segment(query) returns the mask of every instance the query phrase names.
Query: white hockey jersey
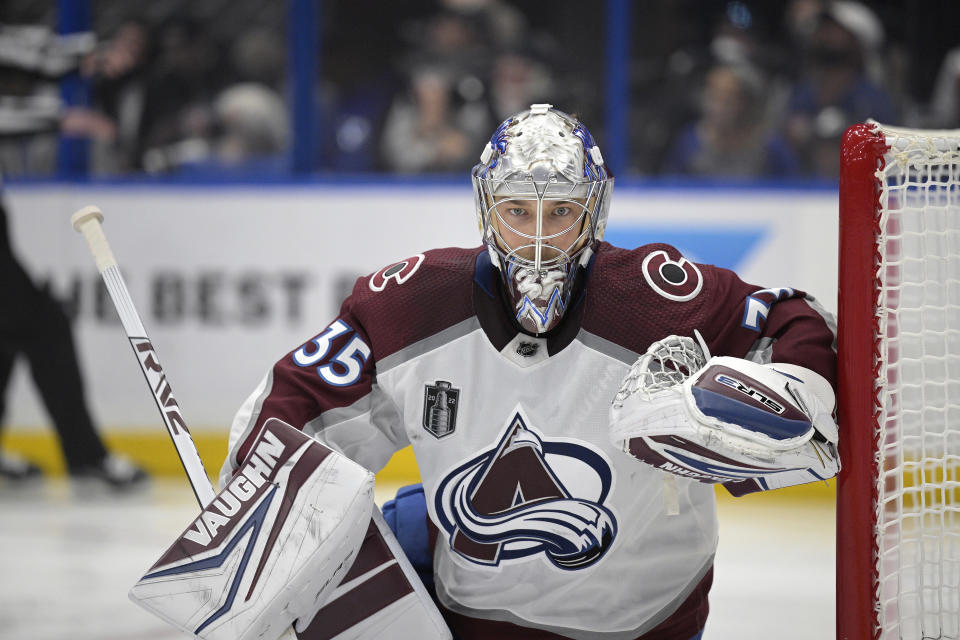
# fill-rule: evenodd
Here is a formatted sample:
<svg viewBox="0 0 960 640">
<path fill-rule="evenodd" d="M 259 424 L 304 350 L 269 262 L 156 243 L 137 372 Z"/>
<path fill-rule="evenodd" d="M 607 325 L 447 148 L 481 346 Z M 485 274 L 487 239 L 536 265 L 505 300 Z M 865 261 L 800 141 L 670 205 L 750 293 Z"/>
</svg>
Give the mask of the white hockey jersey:
<svg viewBox="0 0 960 640">
<path fill-rule="evenodd" d="M 360 279 L 337 319 L 315 337 L 280 359 L 237 415 L 230 436 L 230 452 L 221 477 L 227 478 L 245 456 L 250 436 L 271 416 L 293 424 L 371 469 L 379 470 L 396 450 L 412 443 L 425 490 L 431 524 L 435 529 L 434 567 L 437 595 L 453 626 L 522 628 L 582 639 L 689 638 L 703 627 L 717 536 L 713 486 L 665 475 L 612 446 L 608 434 L 608 408 L 627 369 L 650 343 L 671 334 L 690 335 L 698 328 L 713 354 L 799 364 L 835 381 L 834 334 L 828 316 L 804 293 L 790 289 L 764 289 L 744 283 L 730 271 L 688 262 L 672 247 L 652 244 L 629 252 L 603 243 L 591 265 L 586 288 L 574 296 L 564 322 L 548 336 L 537 338 L 518 332 L 500 296 L 496 273 L 483 249 L 443 249 L 420 254 Z M 757 489 L 749 483 L 737 483 L 734 494 Z M 679 510 L 666 508 L 664 500 L 678 501 Z"/>
</svg>

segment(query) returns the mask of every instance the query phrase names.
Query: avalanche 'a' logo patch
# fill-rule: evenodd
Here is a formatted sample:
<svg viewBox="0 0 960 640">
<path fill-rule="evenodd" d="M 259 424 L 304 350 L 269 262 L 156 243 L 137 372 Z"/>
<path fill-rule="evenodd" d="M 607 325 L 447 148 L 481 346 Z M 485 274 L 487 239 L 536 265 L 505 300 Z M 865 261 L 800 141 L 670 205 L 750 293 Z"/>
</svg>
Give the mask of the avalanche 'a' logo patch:
<svg viewBox="0 0 960 640">
<path fill-rule="evenodd" d="M 612 489 L 612 470 L 606 458 L 598 451 L 583 443 L 566 440 L 548 440 L 532 429 L 522 410 L 517 407 L 497 445 L 454 469 L 441 480 L 433 499 L 436 514 L 452 549 L 465 559 L 480 564 L 496 566 L 502 562 L 520 559 L 541 554 L 556 567 L 567 570 L 583 569 L 599 561 L 611 547 L 617 535 L 617 520 L 612 510 L 604 505 Z"/>
</svg>

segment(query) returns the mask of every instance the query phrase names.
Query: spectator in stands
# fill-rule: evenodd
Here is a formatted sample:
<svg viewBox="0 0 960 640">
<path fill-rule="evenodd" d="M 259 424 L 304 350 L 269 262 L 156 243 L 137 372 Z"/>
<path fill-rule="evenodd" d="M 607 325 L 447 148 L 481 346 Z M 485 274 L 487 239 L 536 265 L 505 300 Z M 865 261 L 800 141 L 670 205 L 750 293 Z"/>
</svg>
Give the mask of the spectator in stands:
<svg viewBox="0 0 960 640">
<path fill-rule="evenodd" d="M 289 157 L 290 125 L 287 107 L 280 93 L 283 87 L 285 64 L 279 39 L 270 31 L 255 28 L 238 35 L 230 50 L 226 86 L 213 99 L 204 116 L 209 118 L 209 123 L 202 123 L 197 134 L 204 137 L 204 146 L 196 148 L 197 155 L 183 159 L 177 168 L 197 174 L 219 175 L 228 174 L 254 174 L 258 176 L 277 175 L 289 172 Z"/>
<path fill-rule="evenodd" d="M 184 164 L 205 160 L 212 154 L 210 138 L 214 121 L 212 103 L 227 74 L 218 73 L 219 59 L 217 49 L 200 24 L 190 19 L 172 16 L 152 30 L 140 20 L 125 21 L 117 30 L 113 37 L 84 60 L 80 71 L 91 79 L 93 102 L 92 108 L 71 108 L 64 113 L 63 128 L 65 133 L 93 139 L 93 171 L 101 173 L 122 172 L 142 169 L 154 173 L 173 170 Z"/>
<path fill-rule="evenodd" d="M 210 156 L 212 129 L 214 123 L 213 102 L 226 80 L 219 49 L 204 30 L 203 25 L 190 19 L 174 16 L 157 28 L 157 52 L 145 79 L 144 109 L 141 126 L 141 140 L 143 148 L 142 165 L 147 172 L 156 173 L 173 170 L 186 163 L 200 161 Z"/>
<path fill-rule="evenodd" d="M 804 54 L 811 44 L 815 32 L 820 21 L 821 14 L 825 11 L 827 0 L 789 0 L 784 10 L 783 20 L 787 35 L 790 41 L 789 46 L 793 51 Z"/>
<path fill-rule="evenodd" d="M 216 98 L 212 106 L 213 127 L 203 156 L 182 159 L 177 168 L 197 175 L 254 174 L 259 177 L 284 174 L 289 171 L 289 157 L 287 153 L 290 135 L 290 128 L 286 105 L 277 92 L 262 84 L 250 82 L 234 84 L 222 91 Z"/>
<path fill-rule="evenodd" d="M 408 88 L 395 99 L 387 116 L 382 143 L 382 151 L 386 167 L 399 173 L 467 171 L 476 162 L 475 149 L 481 146 L 493 124 L 487 96 L 487 88 L 482 79 L 482 63 L 489 55 L 487 34 L 478 24 L 457 12 L 447 10 L 433 16 L 427 25 L 422 47 L 411 56 Z"/>
<path fill-rule="evenodd" d="M 141 154 L 140 137 L 146 100 L 145 91 L 145 75 L 149 67 L 150 53 L 150 33 L 146 23 L 136 20 L 129 20 L 120 25 L 113 36 L 84 58 L 79 71 L 91 81 L 92 107 L 73 107 L 65 111 L 61 129 L 68 135 L 87 137 L 93 142 L 91 149 L 91 170 L 95 173 L 125 173 L 139 167 Z"/>
<path fill-rule="evenodd" d="M 383 21 L 357 20 L 353 13 L 340 18 L 355 21 L 350 30 L 334 30 L 324 41 L 321 83 L 317 107 L 318 135 L 316 166 L 321 169 L 348 172 L 369 172 L 383 169 L 380 146 L 384 125 L 392 103 L 404 82 L 394 63 L 397 52 L 402 48 L 398 41 L 403 30 L 385 26 Z M 389 29 L 389 35 L 384 35 L 384 29 Z"/>
<path fill-rule="evenodd" d="M 798 168 L 797 160 L 785 140 L 767 130 L 761 117 L 763 102 L 763 80 L 755 69 L 744 64 L 716 66 L 707 73 L 701 97 L 701 116 L 682 130 L 667 156 L 663 169 L 663 173 L 710 177 L 745 177 L 774 176 L 781 177 L 795 175 Z"/>
<path fill-rule="evenodd" d="M 214 104 L 214 110 L 220 134 L 216 140 L 216 157 L 226 165 L 236 165 L 255 160 L 276 157 L 287 149 L 290 134 L 286 105 L 278 94 L 264 85 L 253 83 L 240 83 L 230 87 L 219 94 Z"/>
<path fill-rule="evenodd" d="M 513 46 L 497 54 L 491 63 L 490 86 L 490 100 L 495 120 L 499 122 L 535 103 L 563 102 L 562 96 L 549 67 L 537 53 L 528 45 L 523 47 Z"/>
<path fill-rule="evenodd" d="M 834 162 L 824 164 L 818 161 L 826 156 L 813 148 L 823 141 L 822 130 L 835 129 L 837 120 L 843 127 L 872 118 L 885 123 L 897 124 L 897 116 L 891 96 L 871 78 L 868 72 L 868 61 L 876 65 L 874 54 L 884 37 L 882 25 L 870 9 L 858 2 L 839 1 L 828 4 L 818 17 L 803 64 L 802 76 L 792 90 L 785 117 L 785 134 L 801 157 L 808 173 L 823 177 L 836 177 Z M 830 126 L 823 125 L 825 119 Z"/>
<path fill-rule="evenodd" d="M 92 80 L 93 108 L 71 108 L 64 114 L 63 129 L 66 133 L 93 139 L 92 168 L 95 173 L 119 173 L 141 168 L 153 173 L 188 168 L 195 171 L 227 171 L 250 170 L 275 172 L 286 170 L 286 159 L 276 157 L 288 146 L 289 124 L 281 93 L 286 70 L 284 45 L 271 30 L 255 27 L 237 35 L 228 49 L 228 64 L 221 64 L 207 36 L 196 22 L 173 17 L 158 28 L 158 53 L 151 55 L 150 31 L 145 23 L 134 19 L 122 23 L 115 35 L 84 60 L 81 71 Z"/>
<path fill-rule="evenodd" d="M 426 172 L 447 172 L 465 170 L 473 163 L 477 142 L 490 127 L 491 119 L 486 103 L 482 100 L 484 89 L 480 80 L 475 77 L 468 79 L 464 86 L 454 86 L 453 79 L 438 70 L 424 69 L 414 72 L 409 92 L 395 101 L 388 115 L 383 138 L 383 152 L 387 169 L 407 173 Z"/>
<path fill-rule="evenodd" d="M 639 172 L 686 171 L 693 169 L 677 167 L 678 155 L 692 154 L 691 144 L 700 148 L 694 124 L 708 118 L 710 84 L 719 91 L 720 76 L 724 76 L 728 86 L 737 85 L 751 103 L 752 131 L 765 133 L 779 126 L 782 107 L 791 83 L 783 78 L 785 53 L 779 43 L 770 38 L 768 26 L 771 20 L 761 9 L 770 10 L 755 3 L 731 2 L 723 3 L 719 12 L 709 11 L 710 6 L 688 0 L 684 2 L 644 4 L 644 23 L 654 25 L 634 46 L 634 58 L 630 61 L 633 90 L 630 96 L 632 147 L 631 161 Z M 763 80 L 762 96 L 750 96 L 750 86 L 740 86 L 744 79 L 737 80 L 729 76 L 739 70 L 744 70 L 744 75 Z M 721 66 L 725 70 L 708 79 Z M 777 167 L 773 173 L 783 173 L 783 168 Z M 686 151 L 678 148 L 686 144 Z M 747 175 L 757 174 L 751 169 Z"/>
</svg>

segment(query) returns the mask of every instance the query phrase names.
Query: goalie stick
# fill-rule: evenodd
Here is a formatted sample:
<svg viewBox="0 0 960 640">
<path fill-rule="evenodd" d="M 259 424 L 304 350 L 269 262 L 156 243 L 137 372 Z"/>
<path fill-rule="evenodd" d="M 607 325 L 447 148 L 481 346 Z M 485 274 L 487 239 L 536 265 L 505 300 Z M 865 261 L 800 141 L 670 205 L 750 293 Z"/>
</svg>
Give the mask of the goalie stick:
<svg viewBox="0 0 960 640">
<path fill-rule="evenodd" d="M 71 219 L 72 226 L 84 236 L 119 316 L 123 327 L 170 436 L 201 508 L 206 506 L 215 498 L 215 493 L 171 389 L 124 281 L 101 226 L 103 215 L 97 206 L 87 206 L 74 213 Z"/>
<path fill-rule="evenodd" d="M 201 509 L 205 508 L 212 503 L 216 495 L 175 398 L 124 281 L 101 226 L 103 215 L 97 206 L 87 206 L 74 213 L 71 219 L 72 226 L 84 236 L 121 320 L 124 329 L 182 464 Z M 297 640 L 294 630 L 290 626 L 279 636 L 277 640 Z"/>
<path fill-rule="evenodd" d="M 354 535 L 351 542 L 341 534 L 329 533 L 332 562 L 321 563 L 316 556 L 298 559 L 315 575 L 304 577 L 305 570 L 295 576 L 301 592 L 286 586 L 267 606 L 288 615 L 287 609 L 312 612 L 297 621 L 296 632 L 288 626 L 279 637 L 271 630 L 270 621 L 256 620 L 256 630 L 242 633 L 231 627 L 201 637 L 248 638 L 277 638 L 283 640 L 317 640 L 374 637 L 388 629 L 425 640 L 448 640 L 451 636 L 439 612 L 376 506 L 358 519 L 358 508 L 352 504 L 350 509 L 343 508 L 343 519 L 353 532 L 360 532 L 367 523 L 366 535 Z M 160 413 L 203 512 L 195 522 L 131 592 L 131 599 L 184 631 L 200 634 L 196 626 L 184 625 L 183 594 L 157 583 L 191 566 L 178 550 L 200 543 L 213 545 L 229 527 L 221 524 L 220 537 L 210 523 L 218 523 L 223 517 L 215 512 L 224 501 L 217 498 L 172 391 L 130 295 L 102 229 L 103 213 L 95 205 L 78 210 L 71 218 L 72 224 L 86 239 Z M 314 448 L 332 452 L 294 428 L 272 419 L 263 428 L 260 436 L 274 439 L 266 445 L 266 452 L 279 445 L 277 437 L 296 442 L 311 441 Z M 271 469 L 268 478 L 263 477 L 263 461 L 252 454 L 244 465 L 254 461 L 252 474 L 242 466 L 234 480 L 218 495 L 237 502 L 237 483 L 246 480 L 276 482 L 278 469 Z M 319 529 L 316 513 L 336 512 L 324 503 L 327 493 L 343 492 L 342 487 L 334 486 L 314 497 L 314 517 L 308 520 L 308 529 Z M 328 472 L 346 478 L 355 467 L 369 476 L 370 502 L 372 506 L 372 474 L 336 453 L 328 457 L 343 460 L 337 469 Z M 166 610 L 148 604 L 165 591 L 171 603 Z M 250 504 L 267 502 L 259 496 L 245 498 Z M 286 596 L 291 599 L 290 607 L 276 607 Z M 321 592 L 305 601 L 304 596 L 312 596 L 318 582 L 322 583 Z M 186 604 L 196 610 L 196 597 L 188 596 Z M 327 601 L 318 614 L 316 603 Z M 196 564 L 209 564 L 209 557 Z M 211 580 L 209 574 L 196 579 Z M 343 499 L 333 507 L 343 506 Z"/>
</svg>

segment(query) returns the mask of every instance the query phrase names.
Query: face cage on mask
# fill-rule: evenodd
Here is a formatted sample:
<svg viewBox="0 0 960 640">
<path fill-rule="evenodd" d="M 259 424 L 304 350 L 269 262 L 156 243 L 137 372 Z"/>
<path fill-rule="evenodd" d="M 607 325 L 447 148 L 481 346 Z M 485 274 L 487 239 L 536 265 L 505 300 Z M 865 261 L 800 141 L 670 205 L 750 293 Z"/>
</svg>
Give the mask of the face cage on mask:
<svg viewBox="0 0 960 640">
<path fill-rule="evenodd" d="M 606 191 L 604 182 L 595 182 L 570 184 L 566 193 L 562 192 L 563 184 L 553 181 L 546 183 L 531 180 L 509 181 L 475 178 L 478 198 L 478 213 L 486 242 L 500 257 L 511 272 L 516 268 L 531 269 L 538 273 L 546 270 L 561 269 L 565 272 L 585 250 L 592 247 L 598 239 L 598 226 L 601 219 Z M 500 209 L 509 207 L 511 202 L 536 200 L 536 228 L 533 234 L 521 231 L 508 223 Z M 569 225 L 553 233 L 544 234 L 544 202 L 565 203 L 579 209 L 580 213 Z M 556 246 L 549 241 L 563 236 L 578 228 L 580 233 L 565 247 Z M 528 242 L 512 248 L 503 235 L 503 229 Z M 583 198 L 574 197 L 586 187 Z M 524 256 L 531 248 L 534 258 Z"/>
</svg>

